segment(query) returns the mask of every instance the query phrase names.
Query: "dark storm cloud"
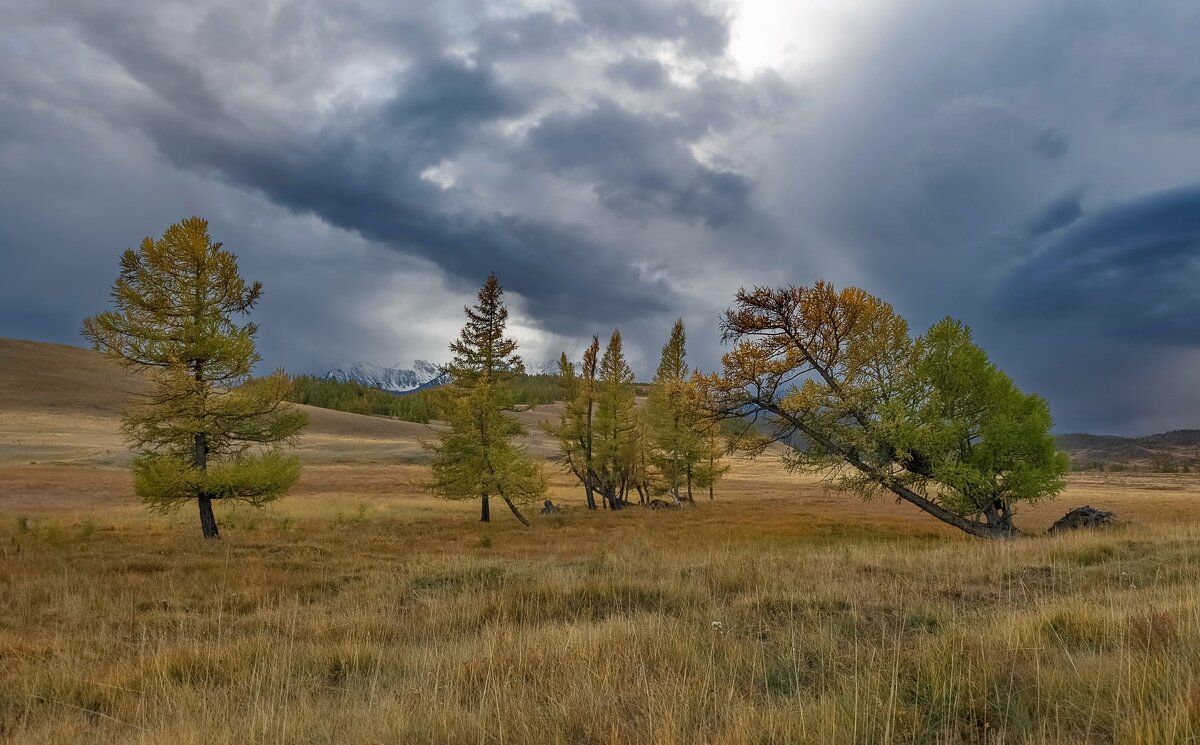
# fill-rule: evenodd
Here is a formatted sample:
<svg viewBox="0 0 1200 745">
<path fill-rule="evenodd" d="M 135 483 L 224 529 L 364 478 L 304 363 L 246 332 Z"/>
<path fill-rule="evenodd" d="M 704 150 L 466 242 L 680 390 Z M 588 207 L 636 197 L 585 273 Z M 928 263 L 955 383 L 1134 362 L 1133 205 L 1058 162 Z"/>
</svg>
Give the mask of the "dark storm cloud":
<svg viewBox="0 0 1200 745">
<path fill-rule="evenodd" d="M 1200 183 L 1185 187 L 1141 196 L 1082 217 L 1074 226 L 1042 248 L 1016 270 L 1006 284 L 1004 296 L 1020 319 L 1071 326 L 1075 331 L 1118 341 L 1162 342 L 1200 347 L 1200 248 Z"/>
<path fill-rule="evenodd" d="M 432 261 L 467 285 L 478 284 L 480 275 L 492 270 L 503 276 L 506 286 L 528 298 L 530 311 L 556 331 L 572 331 L 581 314 L 619 320 L 664 309 L 670 298 L 670 288 L 622 263 L 589 237 L 585 228 L 503 214 L 474 214 L 456 211 L 438 188 L 414 175 L 415 170 L 453 151 L 455 136 L 431 126 L 430 147 L 406 154 L 402 147 L 392 154 L 347 134 L 332 134 L 295 143 L 265 140 L 235 129 L 229 135 L 190 128 L 192 120 L 148 115 L 138 123 L 164 154 L 182 167 L 209 170 L 236 185 L 256 189 L 275 202 L 297 211 L 316 214 L 331 225 L 355 231 L 365 238 Z M 420 104 L 427 116 L 415 126 L 423 130 L 444 99 L 435 105 Z M 598 276 L 612 282 L 604 293 L 592 293 Z M 369 131 L 381 125 L 372 122 L 362 126 Z M 386 117 L 394 115 L 394 106 L 387 106 Z M 579 298 L 592 297 L 585 306 Z"/>
<path fill-rule="evenodd" d="M 1196 214 L 1200 153 L 1200 6 L 1190 0 L 957 3 L 941 0 L 840 4 L 797 16 L 793 47 L 805 65 L 748 72 L 730 58 L 736 2 L 639 0 L 383 2 L 181 3 L 134 0 L 10 0 L 0 13 L 0 333 L 77 342 L 78 318 L 103 306 L 116 251 L 190 213 L 204 213 L 269 291 L 262 310 L 268 359 L 301 370 L 361 357 L 392 364 L 418 335 L 439 355 L 449 315 L 426 325 L 426 306 L 457 309 L 490 269 L 513 291 L 530 333 L 565 347 L 619 324 L 646 375 L 674 317 L 686 317 L 694 365 L 716 365 L 715 317 L 739 284 L 831 281 L 858 284 L 890 301 L 919 328 L 947 314 L 961 317 L 1020 386 L 1047 394 L 1063 428 L 1123 431 L 1200 425 L 1200 396 L 1189 393 L 1200 368 L 1200 338 L 1191 327 L 1200 294 Z M 1135 351 L 1138 362 L 1112 361 L 1114 340 Z M 1148 383 L 1138 364 L 1162 371 Z"/>
<path fill-rule="evenodd" d="M 1036 136 L 1033 143 L 1034 150 L 1044 157 L 1051 160 L 1059 158 L 1066 154 L 1069 148 L 1069 139 L 1065 134 L 1048 128 Z"/>
<path fill-rule="evenodd" d="M 122 102 L 103 112 L 113 122 L 141 130 L 172 163 L 260 192 L 278 204 L 313 214 L 374 241 L 429 259 L 467 284 L 476 283 L 484 267 L 497 271 L 511 288 L 528 298 L 530 311 L 554 331 L 573 332 L 582 318 L 603 317 L 612 322 L 665 310 L 672 293 L 660 280 L 645 276 L 588 235 L 587 227 L 510 214 L 466 209 L 420 174 L 474 139 L 487 137 L 487 128 L 525 114 L 541 92 L 506 86 L 488 61 L 455 59 L 420 48 L 393 82 L 395 91 L 384 103 L 346 112 L 329 125 L 310 132 L 275 122 L 245 122 L 211 91 L 211 86 L 190 63 L 170 56 L 172 46 L 126 16 L 90 13 L 81 24 L 87 44 L 110 57 L 127 74 L 156 95 L 152 101 Z M 603 200 L 633 209 L 638 194 L 652 194 L 676 214 L 719 222 L 733 214 L 748 188 L 740 178 L 689 165 L 692 172 L 684 175 L 653 174 L 627 191 L 619 183 L 605 186 Z M 646 22 L 645 36 L 679 39 L 705 48 L 718 41 L 705 16 L 684 5 L 674 10 L 628 3 L 617 9 L 581 8 L 584 24 L 593 23 L 607 35 Z M 539 42 L 547 48 L 579 31 L 578 23 L 556 23 L 539 13 L 519 27 L 510 22 L 478 32 L 492 45 L 486 51 L 498 57 L 506 50 L 496 39 Z M 660 132 L 652 143 L 625 142 L 628 147 L 642 152 L 659 145 L 678 153 L 677 133 Z M 596 277 L 612 278 L 604 292 L 594 292 Z M 641 120 L 629 115 L 628 121 L 637 128 Z"/>
<path fill-rule="evenodd" d="M 557 17 L 552 13 L 543 11 L 519 17 L 496 20 L 481 27 L 478 34 L 480 56 L 484 59 L 540 58 L 546 55 L 560 53 L 563 49 L 579 42 L 586 35 L 586 27 L 576 20 Z"/>
<path fill-rule="evenodd" d="M 1028 228 L 1028 236 L 1033 239 L 1050 232 L 1063 228 L 1078 219 L 1082 214 L 1080 195 L 1076 192 L 1059 197 L 1041 209 L 1029 223 Z"/>
<path fill-rule="evenodd" d="M 716 170 L 700 164 L 686 147 L 685 130 L 694 124 L 673 118 L 637 116 L 610 101 L 601 101 L 585 112 L 547 116 L 530 132 L 529 145 L 544 165 L 556 172 L 580 176 L 594 183 L 594 192 L 608 209 L 636 220 L 665 213 L 688 220 L 699 220 L 711 227 L 720 227 L 748 215 L 751 183 L 737 173 Z"/>
<path fill-rule="evenodd" d="M 367 132 L 378 136 L 394 138 L 426 161 L 433 162 L 449 154 L 478 127 L 500 120 L 517 116 L 527 109 L 522 91 L 509 89 L 499 83 L 493 70 L 485 65 L 469 66 L 461 62 L 443 59 L 419 63 L 405 76 L 400 89 L 379 118 L 364 127 Z"/>
<path fill-rule="evenodd" d="M 667 71 L 664 65 L 657 60 L 630 56 L 613 63 L 606 68 L 605 73 L 612 79 L 623 83 L 637 90 L 651 90 L 663 87 L 669 80 Z"/>
</svg>

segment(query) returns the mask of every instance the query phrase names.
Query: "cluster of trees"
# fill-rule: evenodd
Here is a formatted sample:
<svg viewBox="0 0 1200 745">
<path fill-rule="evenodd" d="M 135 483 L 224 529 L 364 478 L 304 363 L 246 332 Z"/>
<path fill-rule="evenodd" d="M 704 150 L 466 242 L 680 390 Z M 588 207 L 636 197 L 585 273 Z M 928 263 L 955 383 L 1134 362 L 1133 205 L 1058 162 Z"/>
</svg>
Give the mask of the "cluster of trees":
<svg viewBox="0 0 1200 745">
<path fill-rule="evenodd" d="M 636 491 L 642 504 L 649 503 L 653 494 L 670 495 L 676 504 L 693 500 L 693 488 L 707 488 L 712 499 L 714 483 L 725 473 L 725 440 L 698 371 L 691 372 L 686 363 L 684 324 L 679 320 L 663 350 L 661 366 L 649 388 L 648 403 L 638 406 L 634 375 L 624 355 L 621 333 L 615 329 L 601 356 L 599 336 L 594 336 L 578 369 L 563 353 L 557 387 L 565 402 L 559 423 L 543 425 L 559 441 L 560 461 L 581 483 L 589 510 L 597 508 L 597 494 L 605 508 L 618 509 L 628 504 L 631 492 Z M 529 524 L 518 506 L 546 495 L 546 476 L 518 441 L 526 432 L 518 421 L 504 413 L 515 408 L 514 384 L 526 377 L 516 342 L 505 333 L 508 311 L 502 300 L 503 290 L 493 273 L 478 293 L 476 305 L 464 308 L 468 320 L 451 349 L 455 357 L 449 367 L 451 383 L 443 389 L 450 427 L 434 446 L 432 492 L 453 500 L 480 499 L 480 521 L 490 521 L 490 498 L 499 496 L 522 523 Z"/>
<path fill-rule="evenodd" d="M 839 488 L 871 498 L 886 493 L 972 535 L 1001 538 L 1018 534 L 1012 518 L 1017 506 L 1054 496 L 1063 489 L 1068 460 L 1054 446 L 1049 408 L 1041 397 L 1025 394 L 991 362 L 963 324 L 948 317 L 917 338 L 890 305 L 855 287 L 841 289 L 820 281 L 811 287 L 741 289 L 722 323 L 725 340 L 734 344 L 718 374 L 688 373 L 683 323 L 677 321 L 642 406 L 616 330 L 602 355 L 595 336 L 578 369 L 563 355 L 556 385 L 566 402 L 561 420 L 548 428 L 558 439 L 562 464 L 580 480 L 589 507 L 621 508 L 635 490 L 643 503 L 656 493 L 691 501 L 695 488 L 710 490 L 724 472 L 722 431 L 736 424 L 736 446 L 753 454 L 775 442 L 783 444 L 788 468 L 821 470 Z M 218 536 L 212 501 L 232 498 L 260 506 L 282 496 L 298 478 L 298 461 L 283 452 L 307 423 L 304 414 L 286 406 L 293 384 L 281 371 L 254 380 L 256 325 L 234 321 L 255 307 L 263 288 L 240 277 L 235 256 L 210 240 L 205 221 L 191 217 L 124 253 L 113 293 L 115 309 L 85 320 L 83 332 L 96 349 L 149 375 L 152 390 L 146 403 L 125 415 L 124 430 L 134 449 L 135 491 L 152 508 L 166 511 L 195 500 L 205 537 Z M 481 499 L 481 519 L 490 519 L 490 498 L 499 496 L 526 525 L 518 504 L 545 496 L 547 479 L 519 441 L 525 430 L 508 412 L 518 407 L 517 382 L 528 380 L 515 341 L 504 334 L 508 314 L 495 275 L 483 285 L 452 350 L 451 382 L 440 394 L 447 427 L 435 445 L 430 490 L 448 499 Z"/>
<path fill-rule="evenodd" d="M 355 381 L 340 381 L 308 375 L 293 376 L 288 401 L 358 414 L 393 417 L 405 421 L 422 423 L 447 418 L 446 400 L 440 387 L 429 388 L 403 394 L 395 394 L 369 387 Z M 559 380 L 555 375 L 514 375 L 509 385 L 513 401 L 516 406 L 529 406 L 552 403 L 561 400 L 563 395 Z"/>
<path fill-rule="evenodd" d="M 391 417 L 411 422 L 424 423 L 439 418 L 440 408 L 438 398 L 429 390 L 418 391 L 404 395 L 397 395 L 363 385 L 355 381 L 340 381 L 308 375 L 292 376 L 288 401 L 351 413 Z"/>
<path fill-rule="evenodd" d="M 722 460 L 727 447 L 711 402 L 705 397 L 699 372 L 690 372 L 686 360 L 686 341 L 683 321 L 676 321 L 644 405 L 638 406 L 633 374 L 625 358 L 620 331 L 615 329 L 601 357 L 599 336 L 594 336 L 578 368 L 563 354 L 560 359 L 560 379 L 567 401 L 558 424 L 546 424 L 546 430 L 558 440 L 561 464 L 581 483 L 589 510 L 597 508 L 596 494 L 605 508 L 618 509 L 629 502 L 632 491 L 637 493 L 639 503 L 648 503 L 655 494 L 669 496 L 675 504 L 694 501 L 694 488 L 707 489 L 711 500 L 715 484 L 728 469 Z"/>
</svg>

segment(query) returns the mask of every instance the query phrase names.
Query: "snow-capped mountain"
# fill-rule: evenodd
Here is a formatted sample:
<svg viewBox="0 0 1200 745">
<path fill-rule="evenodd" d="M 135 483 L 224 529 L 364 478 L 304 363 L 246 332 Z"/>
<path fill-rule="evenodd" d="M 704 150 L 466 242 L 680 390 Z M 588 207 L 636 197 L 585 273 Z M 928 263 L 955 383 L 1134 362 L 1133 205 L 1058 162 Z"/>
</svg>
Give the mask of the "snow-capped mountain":
<svg viewBox="0 0 1200 745">
<path fill-rule="evenodd" d="M 526 364 L 526 372 L 532 375 L 549 375 L 556 376 L 560 374 L 558 358 L 535 364 Z M 575 365 L 578 367 L 578 363 Z"/>
<path fill-rule="evenodd" d="M 404 393 L 438 385 L 447 382 L 439 366 L 424 360 L 416 360 L 409 366 L 399 363 L 391 368 L 363 362 L 329 371 L 322 376 L 326 379 L 342 381 L 355 381 L 365 386 L 395 393 Z"/>
</svg>

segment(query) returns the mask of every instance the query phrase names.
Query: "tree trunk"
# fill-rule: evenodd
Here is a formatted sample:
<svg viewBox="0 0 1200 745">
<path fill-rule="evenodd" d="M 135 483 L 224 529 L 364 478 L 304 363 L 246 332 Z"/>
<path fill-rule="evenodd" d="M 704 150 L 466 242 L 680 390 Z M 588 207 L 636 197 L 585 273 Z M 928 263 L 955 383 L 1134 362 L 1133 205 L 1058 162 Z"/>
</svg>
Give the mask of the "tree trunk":
<svg viewBox="0 0 1200 745">
<path fill-rule="evenodd" d="M 679 502 L 681 498 L 679 472 L 677 453 L 673 452 L 672 455 L 672 492 L 676 502 Z"/>
<path fill-rule="evenodd" d="M 212 506 L 212 500 L 209 495 L 202 492 L 197 495 L 199 507 L 199 514 L 203 538 L 208 539 L 219 539 L 219 532 Z M 206 471 L 207 461 L 207 442 L 205 433 L 196 433 L 195 438 L 194 466 L 201 471 Z"/>
<path fill-rule="evenodd" d="M 514 503 L 506 496 L 501 496 L 512 512 L 521 523 L 528 527 L 532 524 L 522 514 Z"/>
<path fill-rule="evenodd" d="M 585 479 L 585 490 L 588 510 L 596 510 L 597 506 L 594 493 L 590 472 Z"/>
<path fill-rule="evenodd" d="M 198 497 L 200 521 L 204 538 L 209 539 L 215 539 L 220 537 L 218 528 L 212 506 L 212 499 L 208 496 L 203 494 Z"/>
<path fill-rule="evenodd" d="M 588 479 L 585 484 L 589 510 L 597 510 L 594 494 L 593 449 L 593 396 L 590 386 L 588 390 L 585 439 L 585 468 Z"/>
<path fill-rule="evenodd" d="M 489 497 L 486 495 L 481 495 L 481 515 L 480 522 L 490 522 L 490 508 Z"/>
<path fill-rule="evenodd" d="M 1019 531 L 1012 525 L 1010 514 L 1007 524 L 993 524 L 986 522 L 978 522 L 961 516 L 924 497 L 901 484 L 880 475 L 851 453 L 843 456 L 851 464 L 899 497 L 938 519 L 973 536 L 989 538 L 1008 538 L 1020 535 Z"/>
<path fill-rule="evenodd" d="M 1002 499 L 994 499 L 982 512 L 986 525 L 1002 531 L 1012 533 L 1014 529 L 1012 522 L 1012 514 L 1008 505 Z"/>
<path fill-rule="evenodd" d="M 692 465 L 689 463 L 687 467 L 687 501 L 690 503 L 694 503 L 693 490 Z"/>
<path fill-rule="evenodd" d="M 777 406 L 759 403 L 759 407 L 787 421 L 830 452 L 839 454 L 845 461 L 903 500 L 908 502 L 934 517 L 973 536 L 989 538 L 1007 538 L 1019 536 L 1020 532 L 1011 523 L 1011 514 L 1007 526 L 974 521 L 955 513 L 915 492 L 903 484 L 872 468 L 851 448 L 842 447 L 811 427 L 807 426 Z"/>
</svg>

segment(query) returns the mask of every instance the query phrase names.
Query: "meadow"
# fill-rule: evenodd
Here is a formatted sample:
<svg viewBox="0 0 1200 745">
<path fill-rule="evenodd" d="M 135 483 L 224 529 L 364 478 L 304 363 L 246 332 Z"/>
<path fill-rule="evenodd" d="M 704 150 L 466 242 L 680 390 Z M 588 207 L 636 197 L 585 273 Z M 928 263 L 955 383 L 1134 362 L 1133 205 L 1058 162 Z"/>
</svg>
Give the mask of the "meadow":
<svg viewBox="0 0 1200 745">
<path fill-rule="evenodd" d="M 1183 743 L 1200 741 L 1200 484 L 1194 474 L 1074 474 L 1063 498 L 1021 511 L 1018 522 L 1030 531 L 1043 529 L 1069 507 L 1087 503 L 1117 511 L 1122 523 L 1112 531 L 1000 541 L 969 539 L 889 501 L 866 503 L 829 492 L 816 479 L 784 473 L 773 458 L 738 462 L 713 501 L 683 511 L 588 512 L 565 476 L 553 479 L 551 497 L 566 508 L 525 528 L 499 509 L 489 525 L 477 523 L 477 504 L 438 502 L 422 490 L 424 426 L 317 410 L 300 449 L 306 467 L 295 493 L 266 510 L 221 509 L 222 541 L 203 541 L 190 509 L 166 518 L 148 514 L 135 501 L 106 394 L 89 386 L 126 390 L 94 371 L 83 383 L 84 352 L 54 351 L 48 380 L 0 379 L 0 742 L 25 743 Z M 0 347 L 5 370 L 31 354 Z M 533 422 L 554 412 L 546 406 L 521 415 Z M 530 449 L 545 458 L 550 447 L 534 435 Z"/>
</svg>

